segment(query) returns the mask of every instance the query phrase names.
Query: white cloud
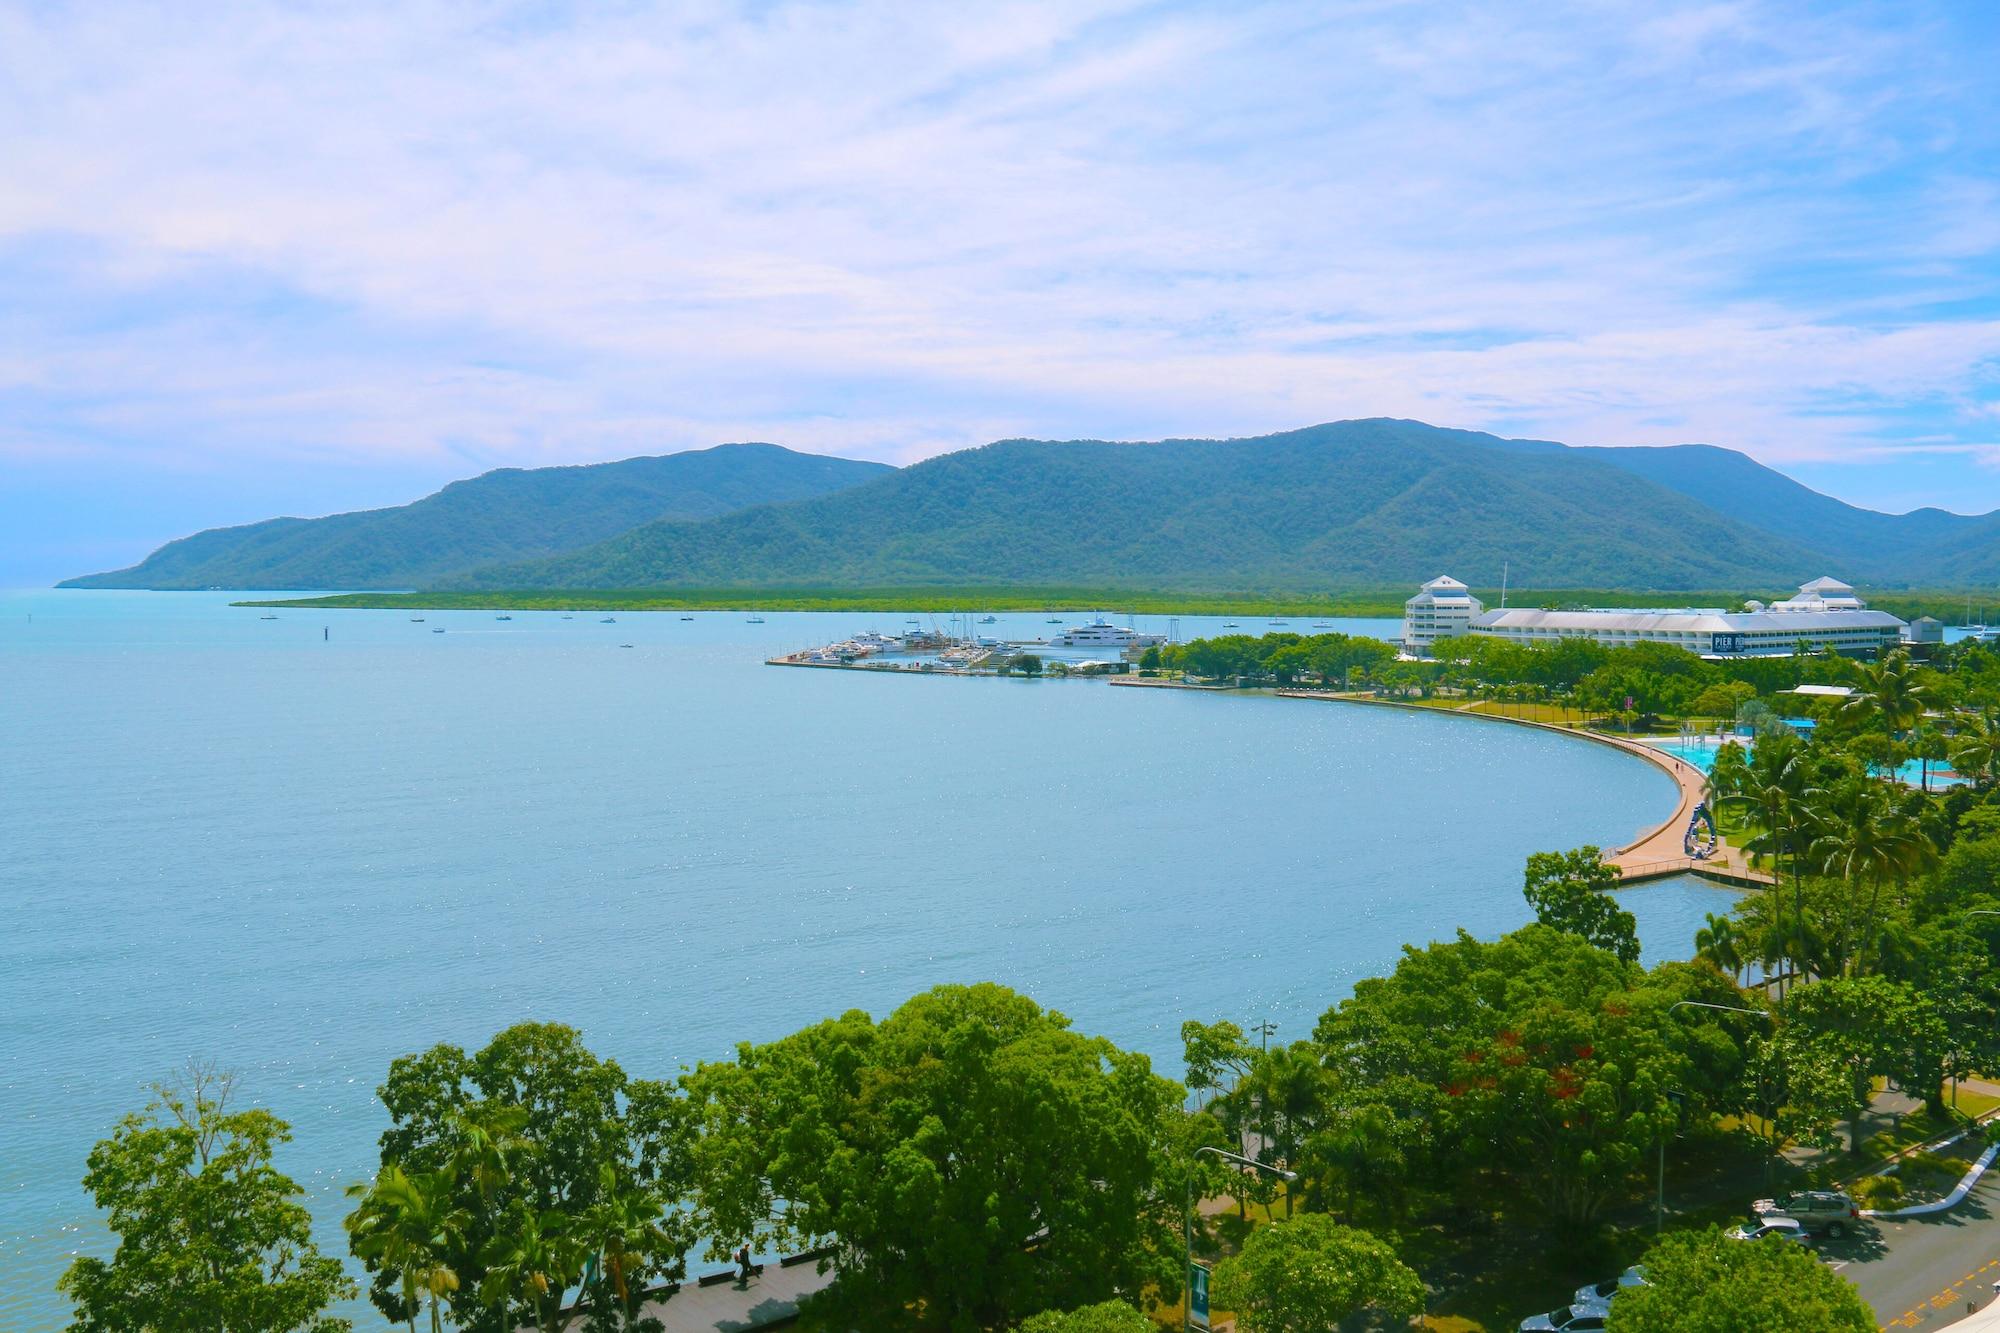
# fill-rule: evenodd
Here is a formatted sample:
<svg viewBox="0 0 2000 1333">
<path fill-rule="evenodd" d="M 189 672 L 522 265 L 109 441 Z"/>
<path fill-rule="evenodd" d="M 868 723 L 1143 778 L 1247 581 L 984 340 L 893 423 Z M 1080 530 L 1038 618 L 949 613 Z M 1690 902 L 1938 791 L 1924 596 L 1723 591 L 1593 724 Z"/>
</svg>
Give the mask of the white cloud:
<svg viewBox="0 0 2000 1333">
<path fill-rule="evenodd" d="M 1909 421 L 1983 440 L 2000 340 L 1989 185 L 2000 99 L 1959 66 L 1976 56 L 1895 9 L 1740 4 L 830 6 L 267 6 L 0 8 L 0 261 L 39 278 L 0 320 L 0 395 L 33 407 L 0 450 L 117 452 L 163 466 L 181 451 L 281 467 L 289 456 L 557 462 L 750 437 L 900 460 L 1001 435 L 1233 434 L 1383 412 L 1594 443 L 1712 440 L 1782 462 L 1875 448 Z"/>
</svg>

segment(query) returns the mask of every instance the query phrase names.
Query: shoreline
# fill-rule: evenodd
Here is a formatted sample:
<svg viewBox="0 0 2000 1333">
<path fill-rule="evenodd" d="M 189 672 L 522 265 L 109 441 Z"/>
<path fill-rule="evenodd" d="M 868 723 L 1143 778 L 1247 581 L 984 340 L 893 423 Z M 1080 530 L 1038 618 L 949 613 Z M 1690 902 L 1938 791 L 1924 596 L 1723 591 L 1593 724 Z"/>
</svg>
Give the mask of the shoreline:
<svg viewBox="0 0 2000 1333">
<path fill-rule="evenodd" d="M 1495 714 L 1440 709 L 1412 703 L 1324 691 L 1280 688 L 1253 692 L 1279 697 L 1392 708 L 1409 712 L 1507 724 L 1600 744 L 1640 758 L 1666 773 L 1676 783 L 1677 801 L 1670 815 L 1629 843 L 1606 849 L 1604 860 L 1618 870 L 1622 882 L 1629 885 L 1686 873 L 1739 888 L 1765 888 L 1774 882 L 1770 873 L 1752 868 L 1741 851 L 1718 838 L 1716 853 L 1700 861 L 1686 855 L 1682 839 L 1696 806 L 1706 798 L 1706 775 L 1689 763 L 1643 742 L 1584 729 Z M 1189 689 L 1215 693 L 1218 687 L 1121 677 L 1108 681 L 1113 686 Z"/>
</svg>

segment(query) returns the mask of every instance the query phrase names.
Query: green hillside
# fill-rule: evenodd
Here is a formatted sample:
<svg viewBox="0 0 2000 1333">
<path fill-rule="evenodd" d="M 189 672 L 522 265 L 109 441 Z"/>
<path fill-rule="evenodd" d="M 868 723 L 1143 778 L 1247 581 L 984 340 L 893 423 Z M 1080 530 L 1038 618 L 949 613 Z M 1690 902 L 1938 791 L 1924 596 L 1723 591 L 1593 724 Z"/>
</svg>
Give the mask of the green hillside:
<svg viewBox="0 0 2000 1333">
<path fill-rule="evenodd" d="M 1993 516 L 1969 517 L 1929 508 L 1898 516 L 1860 508 L 1822 494 L 1738 452 L 1701 444 L 1661 447 L 1581 448 L 1572 452 L 1595 456 L 1696 500 L 1734 520 L 1838 556 L 1846 577 L 1904 585 L 1951 585 L 1979 576 L 1966 556 L 1981 556 L 1972 563 L 1992 566 Z"/>
<path fill-rule="evenodd" d="M 1519 586 L 1677 589 L 1722 586 L 1783 587 L 1841 565 L 1823 549 L 1756 529 L 1592 453 L 1395 420 L 1340 422 L 1256 439 L 1129 444 L 1012 440 L 932 459 L 834 495 L 745 511 L 705 522 L 657 521 L 567 556 L 487 567 L 439 586 L 485 589 L 1079 584 L 1189 591 L 1404 585 L 1443 570 L 1483 584 L 1497 581 L 1504 562 Z"/>
<path fill-rule="evenodd" d="M 456 483 L 410 505 L 310 519 L 280 518 L 246 526 L 211 530 L 169 543 L 133 568 L 69 580 L 62 587 L 170 589 L 378 589 L 427 586 L 478 565 L 572 552 L 656 519 L 709 519 L 753 506 L 825 495 L 892 471 L 884 465 L 795 452 L 768 444 L 731 444 L 711 449 L 586 466 L 499 470 Z"/>
</svg>

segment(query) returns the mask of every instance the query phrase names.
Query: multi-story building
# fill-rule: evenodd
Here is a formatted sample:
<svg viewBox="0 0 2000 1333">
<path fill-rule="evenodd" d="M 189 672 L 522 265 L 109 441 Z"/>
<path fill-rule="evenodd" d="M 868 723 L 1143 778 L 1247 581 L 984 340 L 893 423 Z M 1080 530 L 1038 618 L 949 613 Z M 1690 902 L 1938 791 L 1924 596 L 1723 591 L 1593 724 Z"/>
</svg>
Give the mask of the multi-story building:
<svg viewBox="0 0 2000 1333">
<path fill-rule="evenodd" d="M 1420 592 L 1405 603 L 1402 639 L 1404 650 L 1412 656 L 1428 657 L 1434 641 L 1467 633 L 1473 619 L 1483 611 L 1483 604 L 1472 595 L 1466 585 L 1448 576 L 1440 576 L 1422 585 Z"/>
</svg>

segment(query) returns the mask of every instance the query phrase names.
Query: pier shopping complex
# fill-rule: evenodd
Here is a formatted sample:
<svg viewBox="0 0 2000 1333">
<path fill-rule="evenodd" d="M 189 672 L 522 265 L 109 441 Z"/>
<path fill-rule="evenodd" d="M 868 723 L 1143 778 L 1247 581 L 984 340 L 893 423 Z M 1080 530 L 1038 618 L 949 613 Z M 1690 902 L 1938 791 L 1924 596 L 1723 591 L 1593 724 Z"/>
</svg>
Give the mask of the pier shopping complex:
<svg viewBox="0 0 2000 1333">
<path fill-rule="evenodd" d="M 1428 581 L 1405 605 L 1401 646 L 1410 656 L 1429 657 L 1438 641 L 1467 634 L 1531 644 L 1583 637 L 1612 647 L 1657 642 L 1716 659 L 1792 655 L 1800 644 L 1852 656 L 1871 655 L 1905 641 L 1924 641 L 1942 628 L 1935 621 L 1921 620 L 1913 626 L 1888 613 L 1868 609 L 1851 586 L 1826 576 L 1803 584 L 1793 596 L 1770 604 L 1750 600 L 1738 612 L 1718 608 L 1486 609 L 1465 584 L 1445 575 Z"/>
</svg>

